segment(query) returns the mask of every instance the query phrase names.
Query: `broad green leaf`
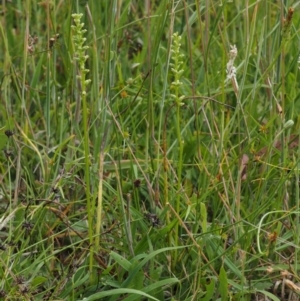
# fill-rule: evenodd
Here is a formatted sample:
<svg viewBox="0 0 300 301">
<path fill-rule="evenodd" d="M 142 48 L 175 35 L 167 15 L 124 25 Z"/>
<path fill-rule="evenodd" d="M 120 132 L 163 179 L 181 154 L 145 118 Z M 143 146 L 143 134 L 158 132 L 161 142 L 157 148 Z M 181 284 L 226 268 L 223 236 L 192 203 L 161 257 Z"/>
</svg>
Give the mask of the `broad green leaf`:
<svg viewBox="0 0 300 301">
<path fill-rule="evenodd" d="M 264 290 L 257 290 L 257 292 L 259 292 L 266 296 L 274 301 L 280 301 L 280 299 L 276 297 L 276 296 L 269 292 Z"/>
<path fill-rule="evenodd" d="M 136 275 L 142 268 L 146 263 L 157 255 L 164 252 L 171 251 L 176 249 L 180 249 L 188 247 L 188 244 L 187 246 L 175 247 L 169 247 L 160 249 L 153 252 L 152 252 L 148 255 L 134 268 L 130 272 L 127 278 L 121 285 L 123 287 L 130 287 L 131 283 L 135 277 Z M 117 300 L 115 299 L 117 298 L 113 297 L 109 300 L 112 301 Z"/>
<path fill-rule="evenodd" d="M 148 293 L 159 288 L 161 288 L 164 286 L 169 286 L 175 283 L 179 282 L 180 281 L 176 278 L 172 278 L 168 279 L 165 279 L 154 283 L 148 286 L 141 290 L 144 291 L 142 292 Z M 133 301 L 140 297 L 139 296 L 133 295 L 123 300 L 126 301 Z"/>
<path fill-rule="evenodd" d="M 127 287 L 130 282 L 131 282 L 135 275 L 146 263 L 157 255 L 164 252 L 173 250 L 178 249 L 180 249 L 188 247 L 189 246 L 183 246 L 181 247 L 169 247 L 160 249 L 153 252 L 146 256 L 132 271 L 128 277 L 122 284 L 123 287 Z"/>
<path fill-rule="evenodd" d="M 87 301 L 100 300 L 108 296 L 118 295 L 119 296 L 125 294 L 134 294 L 138 295 L 143 296 L 152 300 L 161 301 L 141 291 L 133 289 L 121 288 L 120 289 L 116 289 L 108 291 L 97 293 L 86 298 L 80 299 L 77 301 Z"/>
</svg>

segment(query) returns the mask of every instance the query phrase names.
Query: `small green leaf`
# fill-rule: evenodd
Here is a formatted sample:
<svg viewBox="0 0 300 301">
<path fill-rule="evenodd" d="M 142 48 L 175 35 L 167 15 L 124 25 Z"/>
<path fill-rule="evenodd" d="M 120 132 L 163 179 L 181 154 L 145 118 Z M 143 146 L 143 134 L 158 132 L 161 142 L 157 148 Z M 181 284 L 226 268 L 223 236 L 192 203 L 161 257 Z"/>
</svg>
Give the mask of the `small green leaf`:
<svg viewBox="0 0 300 301">
<path fill-rule="evenodd" d="M 130 262 L 120 255 L 113 251 L 111 251 L 110 256 L 113 259 L 121 266 L 127 271 L 129 271 L 129 268 L 130 270 L 132 264 Z"/>
<path fill-rule="evenodd" d="M 201 218 L 201 225 L 203 233 L 206 233 L 207 231 L 207 212 L 205 204 L 201 202 L 200 206 Z"/>
<path fill-rule="evenodd" d="M 206 293 L 204 297 L 199 300 L 202 301 L 209 301 L 213 299 L 212 297 L 213 297 L 215 290 L 215 280 L 213 279 L 211 279 L 210 283 L 206 285 Z"/>
<path fill-rule="evenodd" d="M 34 278 L 31 282 L 31 286 L 34 287 L 38 286 L 42 284 L 48 280 L 48 278 L 42 276 L 38 276 Z"/>
<path fill-rule="evenodd" d="M 221 300 L 223 301 L 227 301 L 228 299 L 228 282 L 226 272 L 223 266 L 222 266 L 220 270 L 219 279 L 219 292 L 221 296 Z"/>
<path fill-rule="evenodd" d="M 270 289 L 273 285 L 273 283 L 272 282 L 268 282 L 264 281 L 265 282 L 259 282 L 254 285 L 255 289 L 260 290 Z"/>
<path fill-rule="evenodd" d="M 8 138 L 6 135 L 1 133 L 0 136 L 0 149 L 4 149 L 5 148 L 7 144 Z"/>
</svg>

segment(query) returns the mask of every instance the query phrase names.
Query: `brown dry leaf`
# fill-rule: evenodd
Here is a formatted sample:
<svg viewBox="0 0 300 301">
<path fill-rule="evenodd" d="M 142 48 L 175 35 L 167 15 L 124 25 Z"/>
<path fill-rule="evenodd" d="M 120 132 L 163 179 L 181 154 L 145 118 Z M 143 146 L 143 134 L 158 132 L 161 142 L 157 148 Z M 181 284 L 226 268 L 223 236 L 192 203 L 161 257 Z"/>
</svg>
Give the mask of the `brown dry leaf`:
<svg viewBox="0 0 300 301">
<path fill-rule="evenodd" d="M 283 111 L 282 108 L 278 102 L 277 104 L 277 110 L 280 116 L 281 114 L 282 116 Z"/>
<path fill-rule="evenodd" d="M 249 159 L 248 155 L 244 154 L 243 155 L 241 161 L 241 180 L 245 181 L 247 178 L 247 168 L 249 160 Z"/>
<path fill-rule="evenodd" d="M 286 284 L 287 286 L 287 287 L 291 289 L 291 290 L 295 292 L 300 293 L 300 287 L 292 281 L 287 279 L 284 279 L 285 286 Z"/>
</svg>

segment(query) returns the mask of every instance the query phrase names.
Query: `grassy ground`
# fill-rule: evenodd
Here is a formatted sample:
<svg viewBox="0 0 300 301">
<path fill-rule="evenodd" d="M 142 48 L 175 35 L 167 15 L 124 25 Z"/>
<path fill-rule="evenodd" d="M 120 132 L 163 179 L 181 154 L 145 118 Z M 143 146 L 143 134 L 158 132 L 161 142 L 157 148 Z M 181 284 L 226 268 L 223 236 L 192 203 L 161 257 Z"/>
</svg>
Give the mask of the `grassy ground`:
<svg viewBox="0 0 300 301">
<path fill-rule="evenodd" d="M 299 1 L 224 1 L 119 0 L 43 1 L 2 1 L 0 21 L 0 149 L 0 198 L 0 299 L 5 300 L 185 300 L 298 300 L 299 263 L 299 142 L 300 110 L 298 85 L 299 55 Z"/>
</svg>

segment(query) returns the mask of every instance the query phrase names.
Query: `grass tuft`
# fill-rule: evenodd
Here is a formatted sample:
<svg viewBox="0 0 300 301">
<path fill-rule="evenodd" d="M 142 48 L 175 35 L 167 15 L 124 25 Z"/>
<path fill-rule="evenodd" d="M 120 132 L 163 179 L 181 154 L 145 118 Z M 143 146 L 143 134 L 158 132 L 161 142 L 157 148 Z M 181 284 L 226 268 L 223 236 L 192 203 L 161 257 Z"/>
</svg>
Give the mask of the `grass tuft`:
<svg viewBox="0 0 300 301">
<path fill-rule="evenodd" d="M 208 300 L 299 300 L 299 158 L 300 154 L 298 86 L 299 68 L 299 16 L 297 3 L 289 7 L 282 1 L 172 1 L 168 0 L 156 1 L 1 1 L 0 13 L 0 123 L 0 299 L 7 300 Z"/>
</svg>

